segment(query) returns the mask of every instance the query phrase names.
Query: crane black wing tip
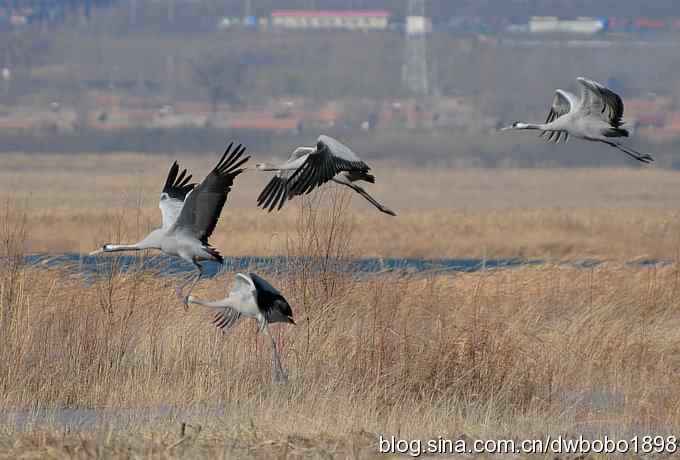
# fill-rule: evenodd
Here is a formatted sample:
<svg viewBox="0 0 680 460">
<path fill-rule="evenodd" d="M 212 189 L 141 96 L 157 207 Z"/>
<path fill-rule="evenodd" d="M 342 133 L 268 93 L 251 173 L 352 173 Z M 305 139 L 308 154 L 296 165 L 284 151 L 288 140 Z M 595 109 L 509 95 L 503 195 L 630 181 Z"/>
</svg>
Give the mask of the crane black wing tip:
<svg viewBox="0 0 680 460">
<path fill-rule="evenodd" d="M 279 184 L 275 197 L 269 208 L 270 213 L 278 204 L 278 209 L 280 209 L 286 199 L 287 193 L 287 188 L 285 182 L 281 181 Z"/>
<path fill-rule="evenodd" d="M 221 313 L 217 313 L 213 321 L 213 324 L 217 327 L 224 330 L 224 329 L 228 322 L 228 319 Z"/>
<path fill-rule="evenodd" d="M 288 196 L 286 192 L 282 198 L 277 208 L 277 211 L 280 211 L 288 200 Z"/>
<path fill-rule="evenodd" d="M 168 173 L 162 192 L 167 194 L 173 198 L 184 199 L 189 192 L 198 184 L 188 182 L 194 177 L 191 174 L 187 175 L 188 171 L 187 169 L 179 170 L 179 163 L 175 160 Z"/>
<path fill-rule="evenodd" d="M 238 162 L 230 166 L 231 171 L 232 170 L 241 166 L 251 159 L 250 155 L 245 157 L 241 158 Z M 239 171 L 243 171 L 247 168 L 243 168 Z"/>
<path fill-rule="evenodd" d="M 227 147 L 217 163 L 217 164 L 214 169 L 214 170 L 218 170 L 222 167 L 225 162 L 225 160 L 230 153 L 231 149 L 233 145 L 233 140 Z"/>
<path fill-rule="evenodd" d="M 239 159 L 240 154 L 237 156 L 231 156 L 228 160 L 221 164 L 216 167 L 214 171 L 219 175 L 223 176 L 228 175 L 233 177 L 239 174 L 245 170 L 245 168 L 237 169 L 248 161 L 252 157 L 248 156 Z"/>
<path fill-rule="evenodd" d="M 218 262 L 223 265 L 224 263 L 224 259 L 217 249 L 207 244 L 207 237 L 203 243 L 204 244 L 204 248 L 209 255 L 211 256 L 213 261 Z"/>
<path fill-rule="evenodd" d="M 214 169 L 214 171 L 222 172 L 226 168 L 230 168 L 233 163 L 245 152 L 246 148 L 243 144 L 238 144 L 236 148 L 232 152 L 232 148 L 234 144 L 234 141 L 231 141 L 220 158 L 220 159 Z"/>
<path fill-rule="evenodd" d="M 283 182 L 277 178 L 273 178 L 272 182 L 272 186 L 267 193 L 266 199 L 262 203 L 262 209 L 267 209 L 270 213 L 273 207 L 281 193 L 282 186 L 281 182 Z"/>
<path fill-rule="evenodd" d="M 288 199 L 288 185 L 286 180 L 278 177 L 273 177 L 260 194 L 257 200 L 257 206 L 271 213 L 275 209 L 280 210 Z"/>
<path fill-rule="evenodd" d="M 187 185 L 192 178 L 193 177 L 191 174 L 187 176 L 179 186 L 183 187 Z"/>
<path fill-rule="evenodd" d="M 305 193 L 311 186 L 312 181 L 314 180 L 314 176 L 313 171 L 305 171 L 305 173 L 300 172 L 299 179 L 295 181 L 292 185 L 290 189 L 295 195 L 299 195 Z M 297 174 L 301 169 L 295 172 Z M 293 178 L 291 176 L 291 181 Z"/>
<path fill-rule="evenodd" d="M 177 162 L 178 161 L 174 161 L 170 168 L 166 177 L 166 180 L 163 188 L 163 192 L 167 192 L 168 190 L 172 185 L 175 181 L 179 170 L 179 166 Z"/>
<path fill-rule="evenodd" d="M 267 197 L 271 189 L 275 186 L 277 177 L 273 177 L 265 186 L 258 197 L 257 200 L 258 207 L 262 204 Z"/>
</svg>

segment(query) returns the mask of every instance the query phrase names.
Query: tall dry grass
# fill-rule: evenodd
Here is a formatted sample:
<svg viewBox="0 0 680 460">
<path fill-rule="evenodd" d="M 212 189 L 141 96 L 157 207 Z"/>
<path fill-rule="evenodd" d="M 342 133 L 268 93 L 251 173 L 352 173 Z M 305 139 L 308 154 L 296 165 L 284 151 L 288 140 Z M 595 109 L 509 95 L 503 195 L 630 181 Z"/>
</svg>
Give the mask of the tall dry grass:
<svg viewBox="0 0 680 460">
<path fill-rule="evenodd" d="M 0 456 L 105 457 L 209 458 L 374 457 L 379 433 L 407 438 L 526 438 L 546 434 L 627 436 L 639 433 L 668 434 L 680 428 L 679 337 L 678 295 L 680 275 L 677 265 L 646 267 L 610 263 L 593 268 L 550 265 L 466 274 L 432 273 L 410 278 L 393 273 L 360 276 L 347 269 L 349 259 L 364 255 L 486 256 L 543 254 L 623 258 L 652 256 L 677 259 L 677 217 L 672 205 L 676 173 L 628 171 L 513 172 L 393 170 L 386 176 L 400 179 L 375 194 L 404 213 L 397 220 L 358 210 L 362 204 L 341 188 L 333 187 L 289 203 L 279 216 L 246 209 L 259 186 L 249 179 L 237 183 L 216 235 L 216 245 L 226 254 L 284 254 L 284 264 L 266 275 L 292 304 L 298 326 L 272 326 L 289 378 L 288 386 L 272 384 L 268 342 L 247 319 L 224 335 L 210 324 L 210 313 L 196 308 L 185 313 L 173 290 L 177 280 L 143 268 L 144 253 L 130 271 L 123 271 L 118 260 L 99 266 L 95 279 L 84 278 L 66 267 L 26 266 L 22 255 L 33 250 L 88 250 L 108 241 L 134 241 L 158 222 L 156 172 L 148 169 L 159 160 L 147 158 L 132 176 L 121 173 L 140 157 L 115 156 L 78 163 L 74 171 L 62 171 L 41 183 L 27 165 L 50 169 L 53 165 L 12 157 L 6 166 L 23 181 L 2 180 L 0 184 L 14 184 L 15 198 L 4 200 L 0 224 Z M 196 296 L 219 299 L 231 286 L 233 273 L 224 273 L 198 284 Z M 100 421 L 83 425 L 63 420 L 62 408 L 98 411 Z M 107 179 L 92 179 L 102 162 L 113 168 Z M 458 206 L 448 194 L 458 196 L 477 211 Z M 398 186 L 410 180 L 413 186 L 407 193 Z"/>
<path fill-rule="evenodd" d="M 296 218 L 294 226 L 285 233 L 286 266 L 282 274 L 286 279 L 287 290 L 301 293 L 303 305 L 315 304 L 319 306 L 334 298 L 343 298 L 353 287 L 356 274 L 351 271 L 351 262 L 359 256 L 353 246 L 355 242 L 354 234 L 355 226 L 350 210 L 351 192 L 340 188 L 323 189 L 311 195 L 301 197 L 296 203 L 291 203 L 296 209 Z"/>
<path fill-rule="evenodd" d="M 2 204 L 0 211 L 0 257 L 3 282 L 0 288 L 0 334 L 4 332 L 12 321 L 17 305 L 17 301 L 20 296 L 24 266 L 24 256 L 26 252 L 26 246 L 28 231 L 26 212 L 19 207 L 15 206 L 14 200 L 8 197 Z"/>
<path fill-rule="evenodd" d="M 273 284 L 281 287 L 294 309 L 298 326 L 273 326 L 289 377 L 288 385 L 272 384 L 267 342 L 246 319 L 225 335 L 211 326 L 209 314 L 196 308 L 185 314 L 173 291 L 175 279 L 140 270 L 113 271 L 90 282 L 64 269 L 22 266 L 14 272 L 4 267 L 0 274 L 1 292 L 13 292 L 10 304 L 3 300 L 4 333 L 0 336 L 0 409 L 3 413 L 0 448 L 10 455 L 52 451 L 55 457 L 71 456 L 76 445 L 81 455 L 120 456 L 125 452 L 164 457 L 233 457 L 310 456 L 369 457 L 375 454 L 378 433 L 425 439 L 440 436 L 478 438 L 500 437 L 521 438 L 545 435 L 672 433 L 680 424 L 680 359 L 680 318 L 677 314 L 680 271 L 677 266 L 644 268 L 613 264 L 587 269 L 557 265 L 465 274 L 405 277 L 394 274 L 343 278 L 341 262 L 351 255 L 354 235 L 344 217 L 348 198 L 340 192 L 299 202 L 299 225 L 286 237 L 291 255 L 309 255 L 308 264 L 271 275 Z M 77 427 L 46 423 L 39 413 L 63 408 L 97 409 L 106 414 L 101 424 Z M 198 285 L 196 295 L 213 298 L 228 290 L 233 274 L 226 273 Z M 10 232 L 5 247 L 23 248 L 25 233 L 17 227 Z M 146 418 L 115 414 L 115 409 L 148 409 Z M 173 407 L 174 415 L 153 415 L 157 408 Z M 28 414 L 37 414 L 29 425 L 14 423 Z M 179 434 L 180 422 L 188 422 L 190 434 Z"/>
<path fill-rule="evenodd" d="M 584 169 L 518 169 L 498 170 L 415 167 L 376 161 L 373 165 L 378 182 L 368 187 L 369 192 L 399 213 L 397 219 L 381 214 L 355 193 L 350 206 L 355 236 L 353 246 L 355 253 L 372 257 L 480 258 L 515 257 L 540 258 L 597 258 L 625 260 L 641 257 L 668 259 L 680 246 L 680 222 L 676 203 L 680 192 L 679 172 L 654 168 Z M 0 196 L 11 195 L 27 201 L 31 237 L 28 249 L 33 252 L 88 252 L 113 239 L 113 230 L 121 225 L 131 239 L 141 238 L 147 229 L 159 224 L 158 196 L 169 165 L 177 158 L 199 179 L 213 166 L 217 156 L 119 154 L 101 155 L 43 155 L 7 154 L 2 157 L 0 172 Z M 256 208 L 255 199 L 270 177 L 250 169 L 237 179 L 212 241 L 224 254 L 241 256 L 287 254 L 285 233 L 295 227 L 298 214 L 295 200 L 278 213 L 268 213 Z M 251 152 L 259 160 L 268 158 L 271 153 Z M 330 184 L 324 188 L 336 189 L 340 185 Z"/>
</svg>

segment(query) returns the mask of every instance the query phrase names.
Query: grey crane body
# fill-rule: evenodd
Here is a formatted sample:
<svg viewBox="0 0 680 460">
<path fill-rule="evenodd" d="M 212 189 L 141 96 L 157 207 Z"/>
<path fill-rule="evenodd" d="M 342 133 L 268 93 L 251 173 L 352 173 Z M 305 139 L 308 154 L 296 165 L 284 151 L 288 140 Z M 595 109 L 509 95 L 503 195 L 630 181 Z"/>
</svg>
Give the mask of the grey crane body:
<svg viewBox="0 0 680 460">
<path fill-rule="evenodd" d="M 132 244 L 104 244 L 100 250 L 93 251 L 90 256 L 104 252 L 135 251 L 150 249 L 159 250 L 167 255 L 179 257 L 195 266 L 198 272 L 189 291 L 191 291 L 202 275 L 201 261 L 214 261 L 223 264 L 223 258 L 216 249 L 209 245 L 208 240 L 214 230 L 235 178 L 245 169 L 240 168 L 250 157 L 241 157 L 246 148 L 240 145 L 232 151 L 233 144 L 231 142 L 218 163 L 200 184 L 189 183 L 191 177 L 184 168 L 180 174 L 178 162 L 174 162 L 170 169 L 163 189 L 160 196 L 159 206 L 162 216 L 162 226 L 154 230 L 139 242 Z M 189 279 L 181 286 L 177 288 L 180 297 L 182 289 L 193 280 Z"/>
<path fill-rule="evenodd" d="M 516 122 L 501 130 L 537 130 L 541 131 L 540 137 L 545 137 L 547 141 L 558 143 L 562 140 L 567 143 L 569 136 L 591 141 L 604 143 L 620 150 L 636 160 L 645 163 L 653 162 L 653 158 L 648 154 L 638 152 L 618 142 L 615 138 L 628 137 L 629 133 L 627 129 L 623 127 L 623 103 L 619 95 L 597 82 L 580 77 L 576 79 L 581 85 L 581 92 L 578 98 L 573 94 L 560 89 L 556 90 L 552 105 L 545 122 L 541 124 L 534 123 Z"/>
<path fill-rule="evenodd" d="M 265 187 L 258 198 L 258 206 L 271 211 L 276 208 L 280 210 L 287 201 L 298 195 L 309 193 L 317 187 L 329 181 L 346 186 L 358 193 L 383 213 L 396 216 L 395 212 L 381 204 L 355 182 L 361 181 L 375 183 L 375 176 L 369 173 L 370 167 L 365 163 L 350 149 L 340 142 L 326 135 L 322 135 L 318 138 L 316 147 L 299 147 L 295 149 L 287 161 L 277 165 L 269 163 L 257 163 L 256 168 L 261 171 L 275 171 L 276 175 L 272 179 Z"/>
<path fill-rule="evenodd" d="M 215 310 L 216 314 L 214 324 L 221 329 L 226 330 L 234 326 L 241 316 L 253 317 L 257 321 L 260 332 L 265 331 L 271 340 L 272 352 L 272 361 L 275 381 L 287 381 L 287 376 L 282 367 L 275 341 L 268 328 L 269 323 L 284 323 L 295 324 L 291 307 L 281 293 L 264 279 L 254 273 L 247 274 L 237 273 L 234 279 L 234 285 L 226 298 L 212 301 L 198 299 L 190 295 L 187 298 L 187 302 L 203 306 Z"/>
<path fill-rule="evenodd" d="M 150 233 L 142 240 L 136 243 L 128 245 L 121 245 L 107 244 L 103 246 L 101 250 L 92 252 L 91 255 L 97 254 L 101 252 L 136 251 L 140 250 L 153 249 L 159 250 L 165 254 L 179 257 L 189 262 L 194 263 L 200 261 L 210 260 L 222 263 L 221 259 L 214 248 L 204 244 L 188 235 L 176 232 L 172 229 L 159 228 L 154 230 Z"/>
</svg>

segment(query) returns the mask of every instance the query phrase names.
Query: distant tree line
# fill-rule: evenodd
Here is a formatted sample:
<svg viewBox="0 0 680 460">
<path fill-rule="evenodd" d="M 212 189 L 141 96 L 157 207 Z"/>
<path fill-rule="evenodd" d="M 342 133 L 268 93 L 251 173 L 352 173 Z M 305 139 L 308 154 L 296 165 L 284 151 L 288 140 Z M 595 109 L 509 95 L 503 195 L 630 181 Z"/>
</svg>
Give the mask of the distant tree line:
<svg viewBox="0 0 680 460">
<path fill-rule="evenodd" d="M 680 3 L 676 0 L 656 0 L 645 2 L 642 10 L 640 0 L 444 0 L 426 0 L 426 13 L 435 22 L 444 22 L 455 16 L 470 16 L 497 20 L 501 19 L 521 22 L 528 17 L 538 15 L 569 17 L 584 16 L 633 18 L 638 17 L 657 18 L 680 17 Z M 392 21 L 403 21 L 407 11 L 407 0 L 223 0 L 216 2 L 203 0 L 196 3 L 185 0 L 167 0 L 156 4 L 160 7 L 167 8 L 166 4 L 173 4 L 191 3 L 192 8 L 213 12 L 217 11 L 226 16 L 242 17 L 246 14 L 248 6 L 251 14 L 260 17 L 268 17 L 272 10 L 281 9 L 383 9 L 391 11 Z M 13 11 L 28 7 L 34 8 L 38 14 L 47 18 L 78 10 L 89 16 L 92 9 L 118 4 L 126 7 L 131 1 L 140 5 L 152 2 L 149 0 L 0 0 L 0 7 L 8 11 Z"/>
<path fill-rule="evenodd" d="M 31 11 L 30 22 L 39 22 L 57 20 L 63 19 L 72 13 L 78 12 L 82 14 L 87 18 L 91 18 L 92 9 L 110 6 L 118 0 L 0 0 L 0 10 L 4 10 L 11 14 L 23 14 L 28 11 Z"/>
</svg>

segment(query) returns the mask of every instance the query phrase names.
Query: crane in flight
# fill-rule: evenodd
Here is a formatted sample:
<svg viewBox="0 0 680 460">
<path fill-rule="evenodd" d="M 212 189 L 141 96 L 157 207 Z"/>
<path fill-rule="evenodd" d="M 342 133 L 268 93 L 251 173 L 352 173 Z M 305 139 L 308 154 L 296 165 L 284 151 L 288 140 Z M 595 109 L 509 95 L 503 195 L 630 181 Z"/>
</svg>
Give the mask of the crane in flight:
<svg viewBox="0 0 680 460">
<path fill-rule="evenodd" d="M 198 304 L 216 311 L 214 323 L 217 327 L 226 330 L 234 326 L 242 315 L 255 318 L 259 326 L 259 331 L 265 331 L 271 340 L 273 373 L 275 381 L 283 382 L 287 381 L 287 376 L 282 366 L 276 346 L 276 342 L 270 332 L 268 326 L 271 323 L 281 322 L 295 325 L 291 306 L 279 291 L 261 277 L 254 273 L 247 274 L 236 273 L 233 288 L 225 299 L 213 301 L 202 300 L 189 295 L 187 299 L 188 303 Z"/>
<path fill-rule="evenodd" d="M 615 139 L 629 136 L 628 130 L 623 127 L 623 118 L 624 105 L 619 95 L 603 85 L 595 81 L 580 77 L 576 79 L 581 85 L 580 97 L 576 97 L 573 93 L 557 89 L 545 123 L 541 124 L 517 122 L 500 130 L 540 130 L 540 137 L 547 136 L 546 141 L 559 143 L 561 138 L 566 142 L 571 135 L 585 140 L 603 143 L 616 148 L 633 158 L 643 163 L 649 163 L 655 160 L 651 155 L 638 152 L 631 148 L 620 143 Z"/>
<path fill-rule="evenodd" d="M 236 177 L 245 170 L 241 167 L 250 157 L 242 157 L 246 147 L 239 145 L 232 151 L 233 141 L 227 148 L 217 164 L 200 184 L 190 183 L 191 177 L 184 168 L 180 173 L 180 166 L 175 160 L 170 169 L 160 196 L 159 206 L 162 216 L 162 225 L 138 242 L 130 244 L 106 244 L 89 255 L 122 251 L 137 251 L 149 249 L 156 249 L 167 255 L 178 257 L 194 265 L 197 270 L 196 276 L 177 287 L 177 295 L 184 300 L 185 308 L 188 308 L 188 295 L 203 275 L 202 261 L 213 261 L 223 264 L 223 259 L 219 252 L 209 244 L 208 239 L 213 233 Z M 192 283 L 186 297 L 182 297 L 182 291 L 190 283 Z"/>
</svg>

